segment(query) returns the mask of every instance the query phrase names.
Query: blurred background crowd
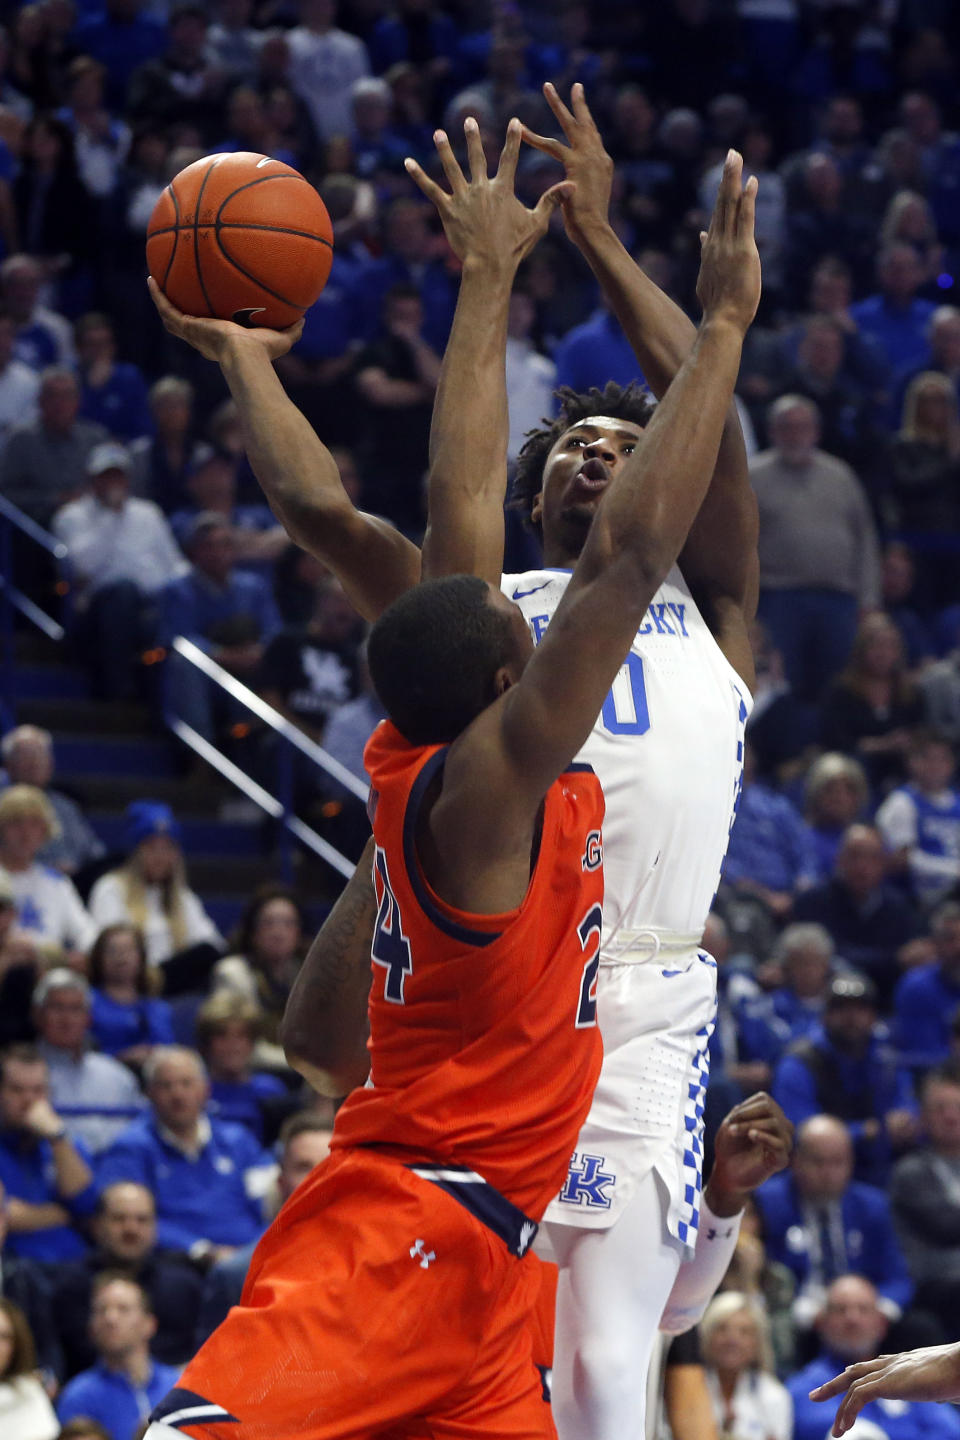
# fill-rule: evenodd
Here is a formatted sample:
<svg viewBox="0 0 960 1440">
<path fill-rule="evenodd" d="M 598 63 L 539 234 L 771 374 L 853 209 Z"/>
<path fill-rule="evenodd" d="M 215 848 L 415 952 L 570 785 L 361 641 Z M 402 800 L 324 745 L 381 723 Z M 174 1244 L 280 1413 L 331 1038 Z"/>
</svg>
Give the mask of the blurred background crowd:
<svg viewBox="0 0 960 1440">
<path fill-rule="evenodd" d="M 416 539 L 422 534 L 429 420 L 459 279 L 439 224 L 402 169 L 407 154 L 434 172 L 433 130 L 476 115 L 492 163 L 511 115 L 553 134 L 540 85 L 581 80 L 616 166 L 611 220 L 645 272 L 693 315 L 699 234 L 731 143 L 756 175 L 765 296 L 746 348 L 737 394 L 761 516 L 757 679 L 737 821 L 705 943 L 718 960 L 721 997 L 707 1105 L 708 1135 L 739 1098 L 769 1088 L 799 1129 L 791 1170 L 761 1188 L 701 1338 L 717 1433 L 738 1440 L 821 1440 L 830 1422 L 806 1392 L 839 1365 L 902 1345 L 960 1338 L 960 461 L 960 8 L 951 0 L 609 0 L 609 4 L 409 0 L 40 0 L 0 8 L 0 493 L 60 546 L 56 573 L 14 540 L 13 576 L 36 601 L 66 593 L 67 649 L 38 655 L 20 632 L 18 687 L 0 701 L 0 1433 L 12 1440 L 126 1440 L 237 1295 L 254 1242 L 283 1199 L 326 1151 L 333 1109 L 285 1066 L 277 1025 L 307 945 L 340 881 L 301 856 L 283 884 L 273 841 L 195 756 L 161 749 L 158 698 L 270 788 L 276 737 L 247 723 L 191 668 L 157 664 L 184 635 L 363 781 L 362 746 L 382 714 L 364 671 L 363 626 L 334 579 L 288 540 L 258 490 L 220 372 L 162 332 L 144 284 L 145 227 L 155 201 L 177 170 L 209 151 L 252 150 L 295 164 L 317 185 L 334 223 L 332 278 L 279 371 L 289 393 L 333 450 L 348 495 Z M 511 465 L 528 430 L 554 411 L 553 388 L 642 380 L 629 347 L 559 223 L 522 267 L 511 304 L 507 358 Z M 353 858 L 366 836 L 362 801 L 300 760 L 291 779 L 299 812 Z M 960 1422 L 951 1407 L 871 1406 L 871 1440 L 957 1440 Z M 517 191 L 531 205 L 560 171 L 532 149 L 521 157 Z M 506 569 L 537 564 L 536 543 L 509 514 Z M 221 895 L 223 871 L 236 871 L 240 894 Z"/>
</svg>

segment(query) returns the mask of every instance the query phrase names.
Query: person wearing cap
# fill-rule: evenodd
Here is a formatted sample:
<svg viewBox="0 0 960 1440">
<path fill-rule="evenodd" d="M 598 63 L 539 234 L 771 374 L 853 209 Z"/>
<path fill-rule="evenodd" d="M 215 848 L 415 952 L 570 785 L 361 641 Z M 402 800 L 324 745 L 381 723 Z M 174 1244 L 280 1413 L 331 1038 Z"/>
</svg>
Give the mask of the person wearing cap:
<svg viewBox="0 0 960 1440">
<path fill-rule="evenodd" d="M 231 527 L 237 565 L 257 568 L 259 573 L 266 574 L 269 566 L 288 547 L 289 539 L 266 504 L 238 504 L 237 499 L 237 457 L 222 448 L 207 444 L 199 444 L 187 464 L 185 484 L 191 503 L 175 511 L 170 518 L 170 527 L 181 546 L 187 541 L 195 520 L 203 513 L 219 515 Z"/>
<path fill-rule="evenodd" d="M 870 980 L 852 971 L 835 976 L 828 989 L 822 1024 L 790 1048 L 775 1069 L 772 1092 L 791 1121 L 798 1126 L 816 1114 L 835 1115 L 848 1126 L 854 1146 L 856 1179 L 883 1186 L 888 1178 L 894 1155 L 914 1144 L 917 1134 L 917 1108 L 909 1073 L 899 1062 L 899 1056 L 884 1040 L 885 1031 L 877 1025 L 877 991 Z"/>
<path fill-rule="evenodd" d="M 48 1065 L 50 1099 L 74 1140 L 80 1140 L 94 1156 L 107 1148 L 131 1120 L 145 1108 L 145 1100 L 131 1071 L 118 1060 L 90 1049 L 91 991 L 85 979 L 74 971 L 58 966 L 42 977 L 33 995 L 33 1018 L 38 1037 L 37 1049 Z"/>
<path fill-rule="evenodd" d="M 53 534 L 67 547 L 65 570 L 75 590 L 76 638 L 93 671 L 99 692 L 108 699 L 129 698 L 135 691 L 135 658 L 148 642 L 153 626 L 153 598 L 167 584 L 189 569 L 164 515 L 154 502 L 130 496 L 131 459 L 124 445 L 108 441 L 93 448 L 86 463 L 88 492 L 59 510 L 52 521 Z"/>
<path fill-rule="evenodd" d="M 180 846 L 181 828 L 169 806 L 153 800 L 134 801 L 127 809 L 125 839 L 128 854 L 123 866 L 100 877 L 90 893 L 90 909 L 98 928 L 119 923 L 134 924 L 144 935 L 149 964 L 163 967 L 166 992 L 171 991 L 171 975 L 183 971 L 189 983 L 186 988 L 203 988 L 205 976 L 223 950 L 223 939 L 197 896 L 187 884 L 183 854 Z"/>
<path fill-rule="evenodd" d="M 42 526 L 47 526 L 56 510 L 82 492 L 86 484 L 86 464 L 92 449 L 109 439 L 108 432 L 99 424 L 78 418 L 80 399 L 80 385 L 72 369 L 55 364 L 42 371 L 38 400 L 39 415 L 36 420 L 15 427 L 10 433 L 0 454 L 0 493 Z"/>
<path fill-rule="evenodd" d="M 42 791 L 32 785 L 12 785 L 0 795 L 0 864 L 7 872 L 16 902 L 18 927 L 29 934 L 43 951 L 47 960 L 57 957 L 75 960 L 86 953 L 95 936 L 94 924 L 71 881 L 58 871 L 40 863 L 37 858 L 39 851 L 58 834 L 58 825 L 52 806 Z"/>
</svg>

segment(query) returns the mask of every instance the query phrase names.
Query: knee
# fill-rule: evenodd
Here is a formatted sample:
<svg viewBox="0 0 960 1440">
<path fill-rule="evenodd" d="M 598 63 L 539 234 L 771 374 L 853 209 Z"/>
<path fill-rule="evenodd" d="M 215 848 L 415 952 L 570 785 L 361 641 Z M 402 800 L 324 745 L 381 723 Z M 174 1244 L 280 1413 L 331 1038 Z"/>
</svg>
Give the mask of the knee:
<svg viewBox="0 0 960 1440">
<path fill-rule="evenodd" d="M 647 1365 L 643 1363 L 635 1345 L 631 1345 L 625 1330 L 618 1334 L 584 1336 L 578 1345 L 573 1359 L 574 1393 L 584 1397 L 592 1411 L 620 1410 L 622 1406 L 641 1403 L 645 1394 Z"/>
</svg>

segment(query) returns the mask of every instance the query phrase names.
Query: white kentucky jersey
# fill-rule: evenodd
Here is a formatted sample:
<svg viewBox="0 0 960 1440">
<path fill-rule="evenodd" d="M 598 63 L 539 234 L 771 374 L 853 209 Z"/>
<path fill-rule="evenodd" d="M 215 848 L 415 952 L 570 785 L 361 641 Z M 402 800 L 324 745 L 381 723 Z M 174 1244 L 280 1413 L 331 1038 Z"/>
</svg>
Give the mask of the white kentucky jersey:
<svg viewBox="0 0 960 1440">
<path fill-rule="evenodd" d="M 655 1169 L 669 1190 L 668 1230 L 684 1247 L 694 1245 L 699 1214 L 703 1098 L 716 1005 L 716 969 L 698 945 L 717 885 L 741 789 L 744 728 L 752 701 L 746 686 L 727 661 L 694 602 L 677 566 L 656 593 L 579 759 L 590 764 L 600 778 L 605 796 L 603 937 L 597 987 L 598 1017 L 604 1043 L 604 1065 L 564 1190 L 548 1209 L 547 1220 L 587 1227 L 611 1226 L 645 1174 Z M 502 591 L 520 606 L 538 643 L 559 603 L 573 571 L 548 568 L 502 577 Z"/>
</svg>

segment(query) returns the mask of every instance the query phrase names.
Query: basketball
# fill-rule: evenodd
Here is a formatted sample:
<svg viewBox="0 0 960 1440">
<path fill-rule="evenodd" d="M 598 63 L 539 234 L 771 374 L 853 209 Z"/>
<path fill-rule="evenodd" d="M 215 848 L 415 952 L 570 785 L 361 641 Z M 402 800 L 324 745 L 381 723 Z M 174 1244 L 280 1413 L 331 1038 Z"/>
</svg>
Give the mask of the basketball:
<svg viewBox="0 0 960 1440">
<path fill-rule="evenodd" d="M 295 169 L 272 158 L 245 151 L 204 156 L 178 173 L 159 197 L 148 223 L 146 252 L 149 271 L 172 304 L 187 315 L 232 320 L 245 325 L 283 329 L 295 323 L 318 298 L 329 276 L 333 252 L 333 234 L 328 212 L 313 186 Z"/>
</svg>

